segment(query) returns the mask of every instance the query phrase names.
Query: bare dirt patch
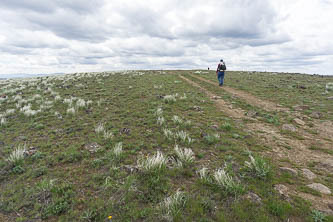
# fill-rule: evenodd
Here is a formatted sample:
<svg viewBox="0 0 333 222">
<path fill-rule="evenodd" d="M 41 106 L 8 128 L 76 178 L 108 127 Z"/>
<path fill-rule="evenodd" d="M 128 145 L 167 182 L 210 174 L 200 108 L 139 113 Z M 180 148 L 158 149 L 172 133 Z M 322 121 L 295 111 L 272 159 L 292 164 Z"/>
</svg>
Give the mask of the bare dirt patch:
<svg viewBox="0 0 333 222">
<path fill-rule="evenodd" d="M 333 145 L 328 141 L 332 138 L 333 126 L 330 122 L 313 121 L 314 127 L 319 132 L 315 135 L 305 132 L 309 128 L 306 126 L 299 126 L 297 132 L 297 133 L 301 133 L 301 138 L 297 138 L 291 137 L 282 133 L 280 128 L 276 126 L 262 122 L 248 123 L 244 123 L 247 130 L 256 136 L 261 143 L 272 148 L 270 151 L 265 151 L 265 155 L 269 156 L 280 165 L 284 163 L 278 161 L 288 159 L 298 169 L 306 167 L 311 163 L 315 162 L 320 163 L 326 162 L 333 165 L 333 160 L 332 156 L 316 150 L 308 149 L 314 141 L 319 141 L 327 147 Z M 280 106 L 271 102 L 261 100 L 247 93 L 227 87 L 223 87 L 224 90 L 244 100 L 248 103 L 264 109 L 267 111 L 287 111 L 290 113 L 289 109 Z M 239 108 L 235 109 L 229 104 L 220 98 L 218 99 L 213 99 L 218 97 L 198 84 L 182 76 L 179 76 L 190 84 L 198 88 L 211 98 L 219 109 L 234 118 L 240 119 L 245 117 L 245 111 Z M 322 197 L 317 197 L 310 194 L 300 192 L 295 189 L 297 188 L 291 188 L 289 192 L 297 195 L 312 202 L 315 208 L 333 215 L 333 211 L 329 207 L 333 202 L 333 197 L 330 195 L 322 195 Z M 330 167 L 321 167 L 321 177 L 327 176 L 327 173 L 331 173 Z M 208 83 L 215 84 L 211 81 L 195 76 L 197 78 Z"/>
</svg>

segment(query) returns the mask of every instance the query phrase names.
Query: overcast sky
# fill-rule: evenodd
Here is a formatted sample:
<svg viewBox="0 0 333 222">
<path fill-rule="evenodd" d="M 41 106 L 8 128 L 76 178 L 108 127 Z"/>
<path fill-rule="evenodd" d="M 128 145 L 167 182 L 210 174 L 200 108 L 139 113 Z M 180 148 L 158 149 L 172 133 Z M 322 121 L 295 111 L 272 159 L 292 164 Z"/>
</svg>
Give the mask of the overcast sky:
<svg viewBox="0 0 333 222">
<path fill-rule="evenodd" d="M 7 73 L 42 73 L 100 71 L 136 69 L 208 69 L 215 69 L 220 58 L 225 59 L 228 70 L 250 70 L 313 73 L 333 75 L 333 0 L 164 0 L 0 0 L 0 75 Z"/>
</svg>

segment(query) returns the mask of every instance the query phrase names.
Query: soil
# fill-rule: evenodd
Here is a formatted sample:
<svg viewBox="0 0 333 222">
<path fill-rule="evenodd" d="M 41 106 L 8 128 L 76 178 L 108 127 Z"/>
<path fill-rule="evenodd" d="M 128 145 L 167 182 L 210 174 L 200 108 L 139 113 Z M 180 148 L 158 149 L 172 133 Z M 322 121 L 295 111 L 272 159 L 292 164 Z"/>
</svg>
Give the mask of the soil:
<svg viewBox="0 0 333 222">
<path fill-rule="evenodd" d="M 311 128 L 307 125 L 297 125 L 297 138 L 291 136 L 282 132 L 281 127 L 258 121 L 245 121 L 243 124 L 248 132 L 251 132 L 261 143 L 267 147 L 271 147 L 270 151 L 264 151 L 263 155 L 270 156 L 280 166 L 287 166 L 288 162 L 284 161 L 287 159 L 292 163 L 293 167 L 298 169 L 307 168 L 311 164 L 315 164 L 316 169 L 319 173 L 319 177 L 324 178 L 333 173 L 333 156 L 321 151 L 309 148 L 315 144 L 319 144 L 321 148 L 333 150 L 333 123 L 330 121 L 322 121 L 315 119 L 311 119 Z M 226 86 L 221 88 L 217 86 L 217 90 L 222 90 L 252 105 L 271 112 L 286 112 L 292 118 L 298 118 L 307 121 L 311 118 L 304 115 L 296 111 L 296 112 L 273 102 L 260 99 L 246 92 Z M 219 109 L 233 118 L 240 119 L 247 119 L 245 115 L 246 111 L 239 108 L 235 108 L 230 104 L 206 89 L 199 84 L 188 79 L 183 76 L 179 76 L 190 84 L 198 88 L 213 100 Z M 286 185 L 289 189 L 290 194 L 296 195 L 310 201 L 314 208 L 329 214 L 333 214 L 333 210 L 329 208 L 333 203 L 333 195 L 323 195 L 319 197 L 297 191 L 295 187 Z M 192 77 L 211 84 L 217 85 L 217 83 L 200 77 L 192 75 Z M 309 132 L 309 130 L 315 131 L 315 134 Z"/>
</svg>

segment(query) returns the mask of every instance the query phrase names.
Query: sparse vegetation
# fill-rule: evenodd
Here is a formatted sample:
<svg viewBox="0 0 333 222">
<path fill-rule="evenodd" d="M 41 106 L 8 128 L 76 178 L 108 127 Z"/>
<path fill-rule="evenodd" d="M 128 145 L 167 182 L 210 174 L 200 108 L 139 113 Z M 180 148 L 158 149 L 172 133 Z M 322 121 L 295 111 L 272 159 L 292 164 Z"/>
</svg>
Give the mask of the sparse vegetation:
<svg viewBox="0 0 333 222">
<path fill-rule="evenodd" d="M 215 171 L 213 175 L 214 181 L 214 183 L 224 191 L 229 194 L 231 194 L 235 195 L 240 194 L 244 192 L 244 187 L 239 183 L 234 180 L 232 176 L 228 174 L 224 168 L 223 168 Z"/>
<path fill-rule="evenodd" d="M 270 175 L 271 171 L 271 167 L 269 165 L 262 157 L 258 156 L 254 157 L 251 155 L 249 155 L 250 161 L 245 161 L 245 165 L 249 171 L 252 175 L 261 179 L 265 179 L 266 178 Z"/>
<path fill-rule="evenodd" d="M 297 165 L 286 157 L 280 159 L 269 158 L 274 148 L 261 138 L 264 133 L 271 140 L 280 140 L 275 134 L 280 132 L 281 125 L 293 123 L 292 113 L 267 111 L 235 96 L 214 85 L 192 78 L 188 71 L 128 71 L 124 72 L 82 73 L 25 79 L 0 80 L 0 182 L 0 221 L 3 215 L 11 221 L 41 220 L 46 221 L 106 221 L 111 214 L 114 221 L 154 221 L 158 220 L 177 221 L 284 221 L 297 217 L 300 221 L 328 221 L 331 217 L 311 208 L 312 206 L 300 197 L 291 197 L 287 200 L 274 190 L 276 184 L 297 187 L 295 191 L 318 197 L 325 195 L 306 187 L 308 181 L 281 172 L 277 169 L 282 164 Z M 300 109 L 300 114 L 309 115 L 318 111 L 323 114 L 318 117 L 321 121 L 332 120 L 332 108 L 327 97 L 332 96 L 331 78 L 301 77 L 285 74 L 281 77 L 256 72 L 256 78 L 237 72 L 233 75 L 226 74 L 226 85 L 248 92 L 263 99 L 268 99 L 291 109 L 300 101 L 310 107 L 309 114 Z M 179 73 L 224 100 L 231 111 L 241 109 L 251 117 L 245 115 L 237 118 L 213 104 L 220 99 L 213 99 L 179 77 Z M 331 189 L 331 176 L 319 171 L 323 166 L 312 160 L 310 165 L 304 165 L 318 174 L 315 180 L 326 185 Z M 329 156 L 329 149 L 319 145 L 309 145 L 307 150 Z M 295 133 L 281 134 L 285 138 L 300 141 L 306 137 Z M 311 130 L 316 131 L 315 116 L 303 119 Z M 215 72 L 197 72 L 204 78 L 216 81 Z M 261 199 L 259 205 L 246 197 L 255 192 Z M 293 79 L 309 88 L 300 93 Z M 274 92 L 271 81 L 279 81 L 279 93 Z M 277 130 L 266 132 L 264 127 L 273 127 Z M 289 144 L 292 149 L 283 151 L 290 152 L 298 148 Z M 264 126 L 256 131 L 257 122 Z M 283 140 L 280 147 L 289 145 Z M 251 124 L 255 125 L 252 129 L 247 126 Z M 332 143 L 328 138 L 324 143 Z"/>
<path fill-rule="evenodd" d="M 174 149 L 175 153 L 177 157 L 177 159 L 176 161 L 180 163 L 183 167 L 187 167 L 193 164 L 195 159 L 194 154 L 194 152 L 189 148 L 180 148 L 177 144 Z"/>
<path fill-rule="evenodd" d="M 160 208 L 165 219 L 166 219 L 169 221 L 174 221 L 174 217 L 175 219 L 181 212 L 184 208 L 186 203 L 186 195 L 182 192 L 178 190 L 177 189 L 176 193 L 164 199 L 163 202 L 160 203 Z"/>
<path fill-rule="evenodd" d="M 8 156 L 7 161 L 11 163 L 14 167 L 16 167 L 22 164 L 23 162 L 24 156 L 26 149 L 26 145 L 20 145 L 14 150 L 13 150 L 9 157 Z"/>
</svg>

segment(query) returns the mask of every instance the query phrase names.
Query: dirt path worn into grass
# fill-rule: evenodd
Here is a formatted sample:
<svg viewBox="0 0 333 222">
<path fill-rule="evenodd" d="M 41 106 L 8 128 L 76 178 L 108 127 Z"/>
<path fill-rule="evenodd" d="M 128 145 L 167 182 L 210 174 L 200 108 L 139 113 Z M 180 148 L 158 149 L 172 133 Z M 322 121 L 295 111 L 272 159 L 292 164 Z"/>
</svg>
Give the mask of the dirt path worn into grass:
<svg viewBox="0 0 333 222">
<path fill-rule="evenodd" d="M 310 150 L 309 147 L 315 141 L 320 142 L 329 146 L 331 143 L 319 137 L 324 135 L 314 135 L 306 132 L 301 126 L 297 133 L 303 133 L 301 138 L 295 138 L 282 134 L 280 128 L 274 125 L 258 121 L 251 121 L 251 123 L 247 122 L 242 123 L 245 125 L 247 131 L 257 138 L 265 146 L 271 147 L 272 151 L 265 151 L 264 154 L 269 156 L 280 166 L 289 167 L 298 169 L 299 174 L 302 168 L 307 168 L 309 164 L 316 163 L 316 170 L 322 174 L 318 177 L 324 177 L 333 172 L 333 157 L 327 154 L 316 150 Z M 225 101 L 199 84 L 188 79 L 183 76 L 179 76 L 184 80 L 190 84 L 198 88 L 213 100 L 219 109 L 234 118 L 246 119 L 245 110 L 238 108 L 234 108 Z M 258 99 L 254 96 L 242 91 L 233 89 L 229 87 L 225 87 L 221 88 L 216 86 L 217 90 L 223 90 L 245 101 L 249 104 L 265 109 L 267 111 L 288 111 L 288 109 L 280 106 L 271 102 Z M 333 197 L 330 195 L 322 195 L 322 197 L 315 196 L 297 191 L 295 187 L 286 185 L 289 189 L 288 193 L 300 196 L 312 202 L 314 207 L 333 215 L 333 210 L 329 208 L 329 205 L 333 204 Z M 198 79 L 215 85 L 217 83 L 195 76 Z M 326 134 L 324 136 L 330 136 L 330 130 L 323 130 Z M 309 180 L 308 184 L 314 182 Z M 328 129 L 331 129 L 329 124 Z"/>
<path fill-rule="evenodd" d="M 258 98 L 254 96 L 243 91 L 238 90 L 224 85 L 222 89 L 231 94 L 242 99 L 247 101 L 247 103 L 252 105 L 260 107 L 265 110 L 268 111 L 288 111 L 288 109 L 281 106 L 281 105 L 273 103 L 269 101 L 265 101 Z M 215 85 L 217 85 L 217 82 L 214 82 L 206 79 L 199 76 L 192 76 L 202 81 Z"/>
<path fill-rule="evenodd" d="M 194 86 L 198 88 L 202 91 L 213 100 L 214 100 L 219 109 L 230 116 L 234 118 L 240 119 L 245 117 L 245 113 L 244 111 L 240 109 L 232 108 L 232 105 L 227 103 L 218 96 L 208 91 L 202 87 L 198 84 L 182 76 L 180 76 L 181 78 L 189 83 Z"/>
<path fill-rule="evenodd" d="M 223 86 L 221 89 L 243 100 L 247 103 L 260 108 L 266 111 L 273 112 L 275 111 L 288 113 L 291 117 L 306 120 L 310 118 L 298 112 L 294 112 L 287 108 L 280 105 L 281 104 L 276 104 L 270 101 L 263 100 L 256 97 L 249 93 L 239 90 L 227 86 Z M 324 141 L 328 141 L 332 142 L 333 136 L 333 123 L 329 121 L 321 121 L 313 118 L 312 122 L 314 126 L 312 128 L 316 130 L 318 134 L 315 139 L 317 142 L 319 136 L 323 141 L 321 145 L 328 149 L 333 148 L 333 143 L 328 143 Z M 299 126 L 299 130 L 301 134 L 307 137 L 312 137 L 305 131 L 310 129 L 306 126 Z M 196 75 L 190 75 L 193 77 L 210 84 L 217 85 L 217 83 L 206 79 Z"/>
</svg>

